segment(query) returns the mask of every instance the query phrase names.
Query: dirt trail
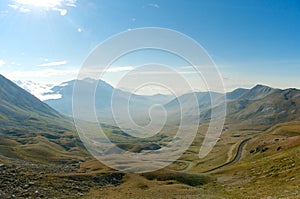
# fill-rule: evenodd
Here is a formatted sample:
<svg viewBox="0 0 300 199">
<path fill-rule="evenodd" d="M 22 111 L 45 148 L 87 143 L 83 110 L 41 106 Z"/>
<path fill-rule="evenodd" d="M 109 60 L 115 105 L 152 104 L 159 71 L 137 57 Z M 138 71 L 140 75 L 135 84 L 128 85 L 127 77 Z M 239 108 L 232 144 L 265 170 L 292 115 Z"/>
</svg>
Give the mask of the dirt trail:
<svg viewBox="0 0 300 199">
<path fill-rule="evenodd" d="M 230 161 L 226 163 L 212 169 L 208 170 L 202 173 L 209 173 L 217 170 L 227 166 L 231 165 L 235 163 L 240 159 L 242 154 L 243 148 L 246 144 L 251 138 L 249 138 L 244 140 L 239 144 L 239 145 L 236 153 L 233 159 Z"/>
</svg>

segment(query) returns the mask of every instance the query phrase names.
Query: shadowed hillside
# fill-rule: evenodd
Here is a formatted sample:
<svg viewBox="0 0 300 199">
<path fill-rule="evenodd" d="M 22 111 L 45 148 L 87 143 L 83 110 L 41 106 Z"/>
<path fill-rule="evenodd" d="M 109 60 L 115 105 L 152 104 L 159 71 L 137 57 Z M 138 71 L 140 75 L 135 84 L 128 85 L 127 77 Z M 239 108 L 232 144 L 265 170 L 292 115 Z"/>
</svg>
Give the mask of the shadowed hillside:
<svg viewBox="0 0 300 199">
<path fill-rule="evenodd" d="M 20 88 L 12 82 L 4 77 L 0 75 L 0 132 L 1 136 L 0 145 L 0 154 L 9 157 L 16 157 L 34 161 L 49 162 L 54 162 L 77 161 L 85 156 L 86 152 L 81 142 L 78 137 L 74 132 L 74 127 L 70 119 L 62 115 L 24 90 Z"/>
</svg>

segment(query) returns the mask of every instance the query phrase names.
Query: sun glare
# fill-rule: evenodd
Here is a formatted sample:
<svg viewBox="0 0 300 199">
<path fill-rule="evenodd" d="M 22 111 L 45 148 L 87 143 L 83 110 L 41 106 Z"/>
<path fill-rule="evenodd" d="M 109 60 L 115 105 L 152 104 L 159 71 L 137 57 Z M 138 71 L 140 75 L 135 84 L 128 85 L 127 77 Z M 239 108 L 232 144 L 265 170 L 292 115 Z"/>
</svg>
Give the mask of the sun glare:
<svg viewBox="0 0 300 199">
<path fill-rule="evenodd" d="M 16 0 L 15 2 L 21 5 L 26 5 L 38 7 L 51 8 L 57 7 L 62 5 L 62 1 L 64 0 Z"/>
<path fill-rule="evenodd" d="M 22 12 L 30 12 L 32 7 L 41 8 L 41 9 L 49 11 L 49 10 L 54 11 L 58 11 L 62 16 L 66 15 L 68 11 L 67 11 L 66 7 L 76 7 L 76 0 L 14 0 L 15 3 L 14 3 L 8 6 L 15 9 L 16 9 Z"/>
</svg>

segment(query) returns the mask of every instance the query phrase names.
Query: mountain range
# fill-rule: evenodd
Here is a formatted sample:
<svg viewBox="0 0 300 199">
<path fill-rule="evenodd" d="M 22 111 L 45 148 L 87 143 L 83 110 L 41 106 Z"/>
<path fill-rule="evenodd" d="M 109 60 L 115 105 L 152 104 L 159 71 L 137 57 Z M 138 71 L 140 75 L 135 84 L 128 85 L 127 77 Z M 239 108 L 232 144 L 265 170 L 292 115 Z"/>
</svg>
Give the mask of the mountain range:
<svg viewBox="0 0 300 199">
<path fill-rule="evenodd" d="M 300 119 L 299 105 L 300 101 L 300 91 L 294 88 L 286 89 L 278 89 L 263 85 L 257 85 L 250 89 L 239 88 L 227 93 L 226 92 L 227 108 L 227 113 L 226 122 L 233 123 L 237 122 L 249 125 L 254 124 L 258 126 L 269 126 L 281 122 L 296 120 Z M 112 120 L 111 105 L 111 95 L 115 91 L 115 101 L 122 105 L 127 102 L 126 100 L 130 95 L 130 112 L 134 118 L 138 118 L 138 120 L 143 120 L 148 121 L 148 109 L 153 105 L 158 104 L 162 104 L 166 110 L 175 121 L 179 116 L 181 111 L 180 106 L 187 110 L 197 108 L 192 106 L 190 102 L 195 94 L 198 101 L 201 121 L 206 121 L 210 119 L 211 109 L 211 95 L 213 95 L 217 103 L 222 100 L 222 94 L 215 92 L 200 92 L 183 94 L 176 99 L 170 95 L 164 95 L 160 94 L 151 96 L 136 95 L 119 89 L 114 88 L 106 82 L 99 80 L 95 95 L 96 97 L 95 105 L 98 116 L 102 121 L 107 122 Z M 72 115 L 72 95 L 75 79 L 50 88 L 51 92 L 45 94 L 52 95 L 61 96 L 61 98 L 44 100 L 44 102 L 59 112 L 68 115 Z M 78 83 L 87 87 L 91 86 L 96 80 L 91 79 L 77 80 Z M 181 100 L 181 105 L 178 104 Z"/>
<path fill-rule="evenodd" d="M 46 93 L 48 95 L 60 95 L 62 98 L 54 99 L 50 99 L 43 101 L 58 111 L 66 115 L 72 115 L 72 104 L 73 90 L 75 82 L 84 90 L 88 90 L 93 84 L 97 83 L 97 87 L 95 93 L 96 98 L 95 102 L 95 106 L 97 114 L 101 120 L 107 122 L 113 120 L 111 111 L 112 107 L 112 95 L 114 92 L 114 101 L 116 105 L 120 108 L 127 104 L 127 99 L 131 98 L 130 99 L 129 107 L 133 117 L 139 118 L 141 114 L 146 115 L 148 110 L 152 105 L 157 104 L 164 104 L 174 98 L 169 95 L 163 95 L 159 94 L 150 96 L 140 95 L 133 94 L 113 87 L 104 81 L 100 80 L 98 83 L 97 80 L 87 78 L 82 80 L 74 80 L 66 82 L 52 88 L 52 92 Z"/>
<path fill-rule="evenodd" d="M 0 141 L 5 143 L 5 140 L 19 140 L 9 147 L 4 143 L 3 145 L 5 153 L 14 154 L 23 154 L 19 152 L 26 146 L 32 151 L 35 151 L 36 144 L 42 142 L 50 148 L 54 145 L 59 148 L 63 148 L 63 153 L 72 153 L 75 151 L 80 154 L 84 153 L 82 145 L 75 131 L 71 117 L 67 116 L 72 114 L 72 93 L 75 80 L 63 83 L 52 88 L 50 94 L 60 95 L 62 98 L 47 100 L 42 102 L 34 96 L 4 77 L 0 75 L 0 82 L 1 86 L 0 91 L 0 128 L 4 138 Z M 299 109 L 300 99 L 300 91 L 294 88 L 286 89 L 277 89 L 262 85 L 258 85 L 250 89 L 239 88 L 231 92 L 226 93 L 227 101 L 227 110 L 226 121 L 224 129 L 228 128 L 241 130 L 262 130 L 267 129 L 279 123 L 300 120 L 300 113 Z M 148 109 L 155 104 L 162 104 L 169 115 L 168 120 L 169 127 L 177 126 L 180 112 L 179 100 L 183 103 L 180 105 L 191 110 L 195 108 L 190 102 L 191 97 L 196 94 L 200 112 L 200 121 L 205 124 L 209 122 L 211 111 L 211 105 L 210 98 L 212 94 L 217 101 L 222 98 L 222 94 L 214 92 L 201 92 L 184 94 L 176 99 L 171 96 L 162 95 L 146 96 L 132 94 L 112 87 L 104 81 L 100 81 L 96 91 L 96 110 L 102 121 L 107 120 L 109 125 L 114 125 L 108 121 L 112 120 L 111 107 L 111 93 L 116 92 L 116 101 L 121 104 L 125 102 L 127 97 L 131 95 L 130 107 L 135 119 L 142 122 L 149 121 Z M 127 135 L 117 129 L 108 126 L 108 129 L 114 129 L 111 135 L 117 140 L 124 140 Z M 97 80 L 87 79 L 79 80 L 80 84 L 88 87 Z"/>
</svg>

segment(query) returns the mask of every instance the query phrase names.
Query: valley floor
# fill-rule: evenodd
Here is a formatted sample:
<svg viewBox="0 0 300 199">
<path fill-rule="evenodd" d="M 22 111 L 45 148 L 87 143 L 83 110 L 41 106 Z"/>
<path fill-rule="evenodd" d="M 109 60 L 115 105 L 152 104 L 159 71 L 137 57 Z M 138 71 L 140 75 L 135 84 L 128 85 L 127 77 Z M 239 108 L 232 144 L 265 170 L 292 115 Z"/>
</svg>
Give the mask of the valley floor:
<svg viewBox="0 0 300 199">
<path fill-rule="evenodd" d="M 0 198 L 83 198 L 90 199 L 94 198 L 105 199 L 116 198 L 114 199 L 155 198 L 183 198 L 187 199 L 192 198 L 254 198 L 299 198 L 300 182 L 300 170 L 299 165 L 295 161 L 299 160 L 300 148 L 299 146 L 292 150 L 254 162 L 241 162 L 218 170 L 208 175 L 203 175 L 210 179 L 202 185 L 190 186 L 188 182 L 181 182 L 171 179 L 161 179 L 164 175 L 169 176 L 175 174 L 168 171 L 160 171 L 151 175 L 157 175 L 157 179 L 150 179 L 147 176 L 135 174 L 124 174 L 110 170 L 95 160 L 69 165 L 58 165 L 33 163 L 28 161 L 8 158 L 1 156 L 0 161 Z M 185 175 L 184 173 L 178 172 L 179 175 Z M 201 178 L 201 175 L 195 175 Z"/>
<path fill-rule="evenodd" d="M 266 131 L 245 137 L 233 138 L 225 134 L 224 143 L 220 142 L 205 162 L 199 162 L 196 149 L 192 147 L 180 159 L 165 169 L 145 174 L 125 174 L 111 170 L 96 160 L 88 158 L 84 161 L 80 159 L 71 163 L 39 163 L 0 155 L 0 198 L 82 198 L 91 199 L 96 198 L 103 199 L 118 198 L 122 199 L 147 198 L 178 198 L 190 199 L 199 198 L 254 199 L 258 198 L 269 199 L 285 198 L 290 199 L 299 199 L 300 191 L 300 137 L 299 133 L 300 122 L 279 124 Z M 213 157 L 220 157 L 222 153 L 226 153 L 231 152 L 228 156 L 219 160 Z M 224 150 L 231 146 L 232 150 Z M 209 168 L 211 172 L 205 173 Z"/>
</svg>

